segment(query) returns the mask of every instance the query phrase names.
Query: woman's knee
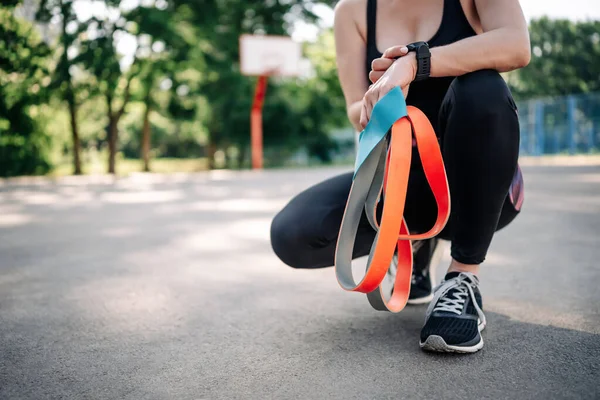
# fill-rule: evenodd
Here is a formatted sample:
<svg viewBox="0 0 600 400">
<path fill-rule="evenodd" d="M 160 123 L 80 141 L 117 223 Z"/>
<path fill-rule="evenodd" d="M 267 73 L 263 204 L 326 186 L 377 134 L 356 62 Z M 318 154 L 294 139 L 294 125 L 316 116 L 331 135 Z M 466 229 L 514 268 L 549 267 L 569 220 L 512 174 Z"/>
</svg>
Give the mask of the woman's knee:
<svg viewBox="0 0 600 400">
<path fill-rule="evenodd" d="M 271 224 L 270 233 L 271 246 L 274 252 L 283 263 L 293 268 L 305 269 L 314 267 L 311 262 L 311 247 L 310 239 L 303 228 L 305 225 L 299 220 L 299 216 L 292 213 L 285 207 L 281 212 L 276 215 Z"/>
<path fill-rule="evenodd" d="M 500 115 L 516 119 L 516 106 L 509 89 L 504 80 L 497 71 L 491 70 L 481 70 L 466 74 L 456 78 L 452 83 L 451 88 L 453 100 L 452 109 L 465 111 L 472 118 L 474 122 L 480 117 Z"/>
<path fill-rule="evenodd" d="M 443 126 L 444 136 L 443 140 L 451 146 L 460 146 L 461 152 L 473 151 L 486 157 L 489 152 L 496 154 L 512 164 L 516 162 L 519 146 L 519 122 L 515 104 L 511 94 L 505 82 L 497 71 L 487 70 L 481 70 L 458 77 L 453 81 L 440 114 L 440 125 Z"/>
<path fill-rule="evenodd" d="M 294 231 L 295 227 L 291 226 L 285 222 L 285 208 L 273 218 L 270 229 L 270 240 L 272 249 L 279 259 L 286 264 L 292 267 L 297 267 L 296 263 L 297 259 L 294 255 L 297 243 L 296 239 L 297 235 Z"/>
<path fill-rule="evenodd" d="M 336 239 L 343 214 L 346 201 L 352 182 L 353 173 L 349 172 L 329 179 L 311 187 L 293 198 L 275 217 L 272 222 L 270 232 L 272 248 L 281 261 L 294 268 L 318 268 L 332 265 L 335 249 Z"/>
</svg>

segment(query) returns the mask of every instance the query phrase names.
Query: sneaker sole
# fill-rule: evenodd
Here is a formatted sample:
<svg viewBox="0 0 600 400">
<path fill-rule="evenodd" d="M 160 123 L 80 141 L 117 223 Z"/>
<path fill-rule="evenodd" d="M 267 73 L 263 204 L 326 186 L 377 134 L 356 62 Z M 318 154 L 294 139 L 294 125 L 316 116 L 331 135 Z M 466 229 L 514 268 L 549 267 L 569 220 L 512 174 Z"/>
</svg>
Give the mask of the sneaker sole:
<svg viewBox="0 0 600 400">
<path fill-rule="evenodd" d="M 469 354 L 474 353 L 482 349 L 484 343 L 482 338 L 480 335 L 480 341 L 474 345 L 470 346 L 448 345 L 441 336 L 435 335 L 430 335 L 425 342 L 420 342 L 420 348 L 426 351 L 449 353 Z M 485 323 L 479 322 L 478 328 L 481 333 L 485 328 Z"/>
<path fill-rule="evenodd" d="M 420 343 L 420 346 L 423 350 L 436 352 L 455 353 L 474 353 L 480 350 L 483 346 L 483 341 L 482 339 L 476 344 L 472 346 L 455 346 L 446 344 L 446 343 L 442 337 L 435 335 L 431 335 L 426 339 L 425 343 Z"/>
</svg>

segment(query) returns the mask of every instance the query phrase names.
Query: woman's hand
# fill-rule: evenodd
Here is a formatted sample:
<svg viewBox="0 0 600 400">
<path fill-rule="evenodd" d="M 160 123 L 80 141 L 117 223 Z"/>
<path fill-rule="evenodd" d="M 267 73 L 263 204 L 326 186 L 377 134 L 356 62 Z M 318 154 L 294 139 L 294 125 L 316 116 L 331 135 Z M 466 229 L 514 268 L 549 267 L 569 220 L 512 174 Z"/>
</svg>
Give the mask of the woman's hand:
<svg viewBox="0 0 600 400">
<path fill-rule="evenodd" d="M 397 58 L 404 56 L 408 53 L 408 48 L 405 46 L 395 46 L 388 49 L 383 53 L 382 57 L 374 60 L 371 65 L 372 69 L 369 74 L 369 78 L 372 83 L 376 83 L 387 70 L 393 63 Z"/>
<path fill-rule="evenodd" d="M 383 57 L 373 61 L 372 66 L 373 70 L 369 74 L 370 79 L 373 83 L 368 90 L 363 98 L 360 122 L 361 127 L 364 129 L 370 119 L 373 108 L 377 102 L 395 87 L 399 86 L 402 90 L 405 97 L 408 95 L 409 85 L 415 79 L 417 68 L 416 57 L 414 53 L 410 53 L 395 60 L 384 56 L 389 52 L 387 50 Z M 397 53 L 395 53 L 394 57 L 398 57 Z"/>
</svg>

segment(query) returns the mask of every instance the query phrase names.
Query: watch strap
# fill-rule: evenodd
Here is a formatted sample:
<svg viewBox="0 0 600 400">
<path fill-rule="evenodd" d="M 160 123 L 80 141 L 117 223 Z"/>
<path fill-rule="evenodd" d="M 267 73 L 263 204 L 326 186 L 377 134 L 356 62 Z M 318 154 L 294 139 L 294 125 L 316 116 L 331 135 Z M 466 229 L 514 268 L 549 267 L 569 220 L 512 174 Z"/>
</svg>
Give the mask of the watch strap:
<svg viewBox="0 0 600 400">
<path fill-rule="evenodd" d="M 416 53 L 417 65 L 417 72 L 415 77 L 415 81 L 420 81 L 429 78 L 430 74 L 431 65 L 430 58 L 431 60 L 431 55 L 428 44 L 425 42 L 415 42 L 407 45 L 409 52 L 413 51 Z"/>
</svg>

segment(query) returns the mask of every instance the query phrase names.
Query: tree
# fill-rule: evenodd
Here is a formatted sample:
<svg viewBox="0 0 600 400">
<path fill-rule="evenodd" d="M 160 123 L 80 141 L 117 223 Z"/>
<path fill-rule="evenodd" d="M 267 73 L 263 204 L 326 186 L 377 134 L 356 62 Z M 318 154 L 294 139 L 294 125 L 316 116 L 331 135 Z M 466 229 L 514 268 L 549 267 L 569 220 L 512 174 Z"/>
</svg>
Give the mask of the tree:
<svg viewBox="0 0 600 400">
<path fill-rule="evenodd" d="M 310 155 L 314 156 L 323 162 L 331 162 L 331 150 L 335 150 L 335 145 L 327 133 L 332 129 L 349 125 L 344 97 L 338 78 L 335 51 L 335 39 L 332 30 L 327 30 L 320 35 L 317 42 L 306 46 L 306 54 L 314 69 L 314 76 L 306 82 L 305 96 L 309 99 L 306 109 L 302 111 L 302 115 L 311 115 L 310 119 L 299 119 L 303 124 L 303 132 L 311 132 L 313 135 L 306 135 L 308 139 L 306 144 Z"/>
<path fill-rule="evenodd" d="M 109 153 L 108 162 L 108 173 L 114 174 L 116 170 L 116 156 L 118 149 L 118 124 L 125 111 L 127 105 L 131 97 L 131 88 L 132 82 L 138 71 L 137 59 L 135 56 L 130 66 L 121 65 L 122 57 L 117 53 L 116 42 L 119 36 L 130 34 L 126 28 L 126 19 L 121 16 L 119 10 L 120 0 L 105 0 L 105 12 L 101 15 L 95 15 L 87 22 L 89 31 L 94 32 L 94 38 L 89 37 L 81 41 L 81 53 L 73 60 L 81 64 L 93 75 L 96 87 L 105 100 L 108 125 L 106 129 Z M 119 18 L 113 18 L 116 14 Z"/>
<path fill-rule="evenodd" d="M 600 21 L 575 22 L 567 20 L 552 20 L 545 17 L 533 20 L 529 24 L 532 53 L 531 63 L 525 68 L 517 71 L 509 76 L 509 83 L 515 96 L 521 98 L 527 98 L 545 96 L 553 96 L 600 91 Z"/>
<path fill-rule="evenodd" d="M 42 132 L 32 116 L 34 107 L 47 99 L 49 79 L 47 70 L 49 50 L 42 41 L 32 25 L 16 17 L 13 8 L 19 2 L 13 1 L 4 4 L 0 9 L 0 176 L 8 176 L 47 173 L 50 168 L 47 152 L 50 142 L 48 137 Z"/>
<path fill-rule="evenodd" d="M 291 19 L 303 19 L 312 23 L 319 18 L 311 11 L 314 2 L 303 0 L 294 0 L 278 2 L 231 0 L 222 0 L 217 3 L 217 17 L 210 21 L 205 21 L 203 31 L 209 41 L 204 50 L 208 73 L 203 85 L 204 92 L 210 103 L 210 117 L 207 123 L 210 136 L 209 149 L 209 157 L 213 161 L 216 149 L 226 149 L 231 146 L 237 146 L 242 157 L 246 153 L 249 137 L 249 118 L 250 106 L 255 79 L 240 75 L 238 38 L 242 33 L 282 35 L 287 35 L 291 27 Z M 267 92 L 263 119 L 265 131 L 284 132 L 287 139 L 293 141 L 294 132 L 298 132 L 295 125 L 287 118 L 292 116 L 293 103 L 276 103 L 277 98 L 283 101 L 284 96 L 278 96 L 279 85 L 270 83 Z M 271 107 L 277 107 L 278 115 L 271 120 Z M 202 10 L 195 10 L 197 18 L 204 18 L 201 14 Z M 336 0 L 321 3 L 334 4 Z M 265 133 L 265 146 L 268 138 Z"/>
<path fill-rule="evenodd" d="M 281 81 L 274 89 L 272 95 L 266 97 L 264 116 L 264 148 L 278 149 L 270 154 L 290 154 L 303 147 L 307 149 L 308 154 L 322 162 L 331 162 L 332 151 L 336 150 L 336 145 L 329 135 L 330 130 L 350 125 L 347 119 L 344 97 L 339 82 L 335 57 L 335 46 L 333 32 L 325 29 L 320 35 L 315 43 L 309 43 L 304 46 L 304 53 L 312 66 L 313 71 L 308 76 L 289 81 Z M 249 133 L 239 137 L 239 141 L 249 141 Z"/>
<path fill-rule="evenodd" d="M 176 1 L 169 3 L 156 3 L 150 7 L 138 7 L 124 15 L 130 23 L 134 23 L 139 45 L 137 58 L 139 63 L 139 81 L 141 88 L 141 100 L 145 107 L 141 132 L 141 155 L 144 171 L 150 171 L 149 160 L 151 133 L 150 116 L 156 104 L 154 93 L 157 88 L 159 80 L 170 83 L 170 94 L 167 108 L 169 116 L 175 120 L 184 119 L 189 120 L 195 118 L 197 102 L 193 101 L 184 101 L 183 97 L 190 98 L 198 88 L 197 79 L 190 79 L 189 74 L 184 79 L 185 72 L 192 70 L 197 71 L 202 69 L 203 65 L 200 47 L 202 40 L 198 38 L 197 31 L 189 20 L 190 12 L 190 3 L 186 2 L 179 5 Z M 202 0 L 197 6 L 205 6 L 203 10 L 207 13 L 206 7 L 211 5 Z"/>
<path fill-rule="evenodd" d="M 78 175 L 82 173 L 81 161 L 81 149 L 79 131 L 77 117 L 78 106 L 76 93 L 78 88 L 74 81 L 72 74 L 72 69 L 75 65 L 71 57 L 69 57 L 69 51 L 76 51 L 77 39 L 79 34 L 86 31 L 85 25 L 78 21 L 73 8 L 73 0 L 42 0 L 38 11 L 36 15 L 36 20 L 48 24 L 54 14 L 60 16 L 60 25 L 59 46 L 58 50 L 60 55 L 59 59 L 53 74 L 53 80 L 50 88 L 57 93 L 67 104 L 69 113 L 72 137 L 73 165 L 74 174 Z"/>
</svg>

